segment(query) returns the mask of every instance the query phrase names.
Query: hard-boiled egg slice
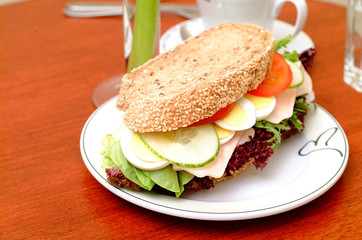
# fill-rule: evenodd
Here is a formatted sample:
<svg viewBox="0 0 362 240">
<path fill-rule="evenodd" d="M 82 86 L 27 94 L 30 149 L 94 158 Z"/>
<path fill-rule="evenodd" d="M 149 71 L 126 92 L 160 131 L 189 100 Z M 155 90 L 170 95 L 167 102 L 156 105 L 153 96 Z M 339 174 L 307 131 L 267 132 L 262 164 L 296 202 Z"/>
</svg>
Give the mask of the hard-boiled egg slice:
<svg viewBox="0 0 362 240">
<path fill-rule="evenodd" d="M 159 158 L 154 154 L 148 148 L 139 137 L 138 134 L 133 131 L 125 126 L 121 133 L 121 140 L 120 140 L 122 152 L 123 152 L 127 160 L 134 166 L 141 169 L 146 170 L 155 170 L 163 168 L 170 164 L 170 163 Z"/>
<path fill-rule="evenodd" d="M 219 138 L 219 139 L 221 145 L 227 142 L 235 135 L 235 131 L 232 131 L 224 129 L 220 127 L 215 124 L 213 124 L 214 127 L 216 131 Z"/>
<path fill-rule="evenodd" d="M 244 130 L 250 128 L 254 125 L 256 120 L 255 113 L 255 108 L 253 104 L 248 100 L 245 98 L 240 98 L 233 106 L 233 108 L 231 112 L 224 118 L 215 122 L 219 127 L 229 130 L 237 131 Z"/>
<path fill-rule="evenodd" d="M 262 97 L 256 96 L 249 94 L 245 94 L 244 97 L 250 101 L 255 106 L 256 112 L 255 110 L 256 119 L 257 121 L 265 119 L 271 113 L 275 107 L 276 103 L 276 99 L 274 96 L 270 97 Z"/>
<path fill-rule="evenodd" d="M 131 138 L 131 149 L 132 151 L 137 157 L 146 162 L 153 163 L 157 162 L 164 161 L 164 160 L 160 158 L 151 151 L 150 150 L 144 143 L 141 139 L 141 138 L 138 134 L 134 133 Z"/>
</svg>

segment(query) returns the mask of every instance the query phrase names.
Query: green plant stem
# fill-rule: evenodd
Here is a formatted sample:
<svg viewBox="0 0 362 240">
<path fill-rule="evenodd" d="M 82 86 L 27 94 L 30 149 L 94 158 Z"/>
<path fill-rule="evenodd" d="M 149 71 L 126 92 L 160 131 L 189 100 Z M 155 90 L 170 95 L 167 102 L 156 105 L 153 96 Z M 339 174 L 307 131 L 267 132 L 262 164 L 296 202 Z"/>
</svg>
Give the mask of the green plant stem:
<svg viewBox="0 0 362 240">
<path fill-rule="evenodd" d="M 127 68 L 127 72 L 141 65 L 150 59 L 154 57 L 155 52 L 158 48 L 159 22 L 159 0 L 136 0 L 136 9 L 134 25 L 134 36 L 132 44 L 132 48 L 131 53 L 128 60 Z"/>
</svg>

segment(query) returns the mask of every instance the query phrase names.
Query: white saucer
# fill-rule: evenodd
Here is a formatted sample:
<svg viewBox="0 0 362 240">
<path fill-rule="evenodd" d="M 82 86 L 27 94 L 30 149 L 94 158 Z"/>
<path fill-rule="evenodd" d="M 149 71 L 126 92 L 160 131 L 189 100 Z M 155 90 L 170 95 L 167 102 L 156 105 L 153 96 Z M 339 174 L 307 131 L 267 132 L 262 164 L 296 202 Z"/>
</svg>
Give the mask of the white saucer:
<svg viewBox="0 0 362 240">
<path fill-rule="evenodd" d="M 187 29 L 192 36 L 195 36 L 204 31 L 204 27 L 201 18 L 195 18 L 181 23 L 174 26 L 164 33 L 160 39 L 160 52 L 162 53 L 170 49 L 183 42 L 183 39 L 181 35 L 181 27 L 185 25 L 187 26 Z M 286 49 L 283 49 L 291 52 L 295 50 L 300 53 L 309 48 L 314 48 L 314 44 L 312 40 L 306 33 L 302 31 L 289 43 Z M 282 21 L 276 20 L 272 31 L 274 35 L 275 39 L 283 38 L 289 34 L 291 34 L 293 30 L 293 26 L 290 24 Z"/>
<path fill-rule="evenodd" d="M 100 153 L 103 148 L 100 142 L 104 136 L 115 131 L 119 126 L 122 112 L 116 109 L 115 105 L 117 100 L 117 96 L 102 105 L 90 116 L 83 129 L 80 141 L 80 149 L 85 164 L 92 175 L 107 189 L 123 199 L 146 209 L 174 216 L 193 219 L 226 221 L 258 218 L 273 215 L 291 210 L 301 206 L 319 197 L 334 185 L 342 175 L 348 162 L 349 148 L 346 136 L 342 128 L 332 115 L 317 104 L 315 109 L 312 107 L 305 119 L 305 128 L 302 134 L 294 136 L 282 143 L 277 152 L 271 156 L 266 167 L 261 171 L 251 167 L 232 180 L 216 184 L 214 188 L 207 191 L 193 192 L 185 192 L 178 198 L 146 191 L 139 192 L 126 189 L 118 189 L 108 183 L 106 173 L 101 167 L 102 159 Z"/>
</svg>

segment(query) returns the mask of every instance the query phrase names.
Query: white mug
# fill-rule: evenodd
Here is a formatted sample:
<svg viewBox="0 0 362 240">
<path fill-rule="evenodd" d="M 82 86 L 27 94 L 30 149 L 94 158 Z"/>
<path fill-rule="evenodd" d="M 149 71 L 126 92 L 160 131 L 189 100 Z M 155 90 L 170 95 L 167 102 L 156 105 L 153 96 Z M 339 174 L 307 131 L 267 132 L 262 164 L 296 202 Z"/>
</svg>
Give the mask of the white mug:
<svg viewBox="0 0 362 240">
<path fill-rule="evenodd" d="M 196 0 L 200 10 L 200 14 L 206 29 L 218 24 L 228 22 L 244 22 L 256 24 L 264 27 L 272 31 L 274 21 L 285 2 L 291 2 L 295 5 L 297 12 L 297 16 L 293 31 L 290 33 L 294 37 L 303 29 L 308 13 L 307 5 L 305 0 Z"/>
</svg>

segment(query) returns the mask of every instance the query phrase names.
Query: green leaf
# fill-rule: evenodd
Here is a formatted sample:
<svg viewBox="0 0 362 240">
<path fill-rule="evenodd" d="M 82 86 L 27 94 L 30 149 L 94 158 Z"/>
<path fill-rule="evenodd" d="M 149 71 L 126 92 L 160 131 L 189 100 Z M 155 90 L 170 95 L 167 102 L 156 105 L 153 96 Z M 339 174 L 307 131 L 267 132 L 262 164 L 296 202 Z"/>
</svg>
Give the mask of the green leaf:
<svg viewBox="0 0 362 240">
<path fill-rule="evenodd" d="M 179 180 L 180 184 L 184 185 L 186 184 L 194 178 L 194 175 L 188 172 L 184 171 L 180 171 L 178 172 Z"/>
<path fill-rule="evenodd" d="M 142 183 L 142 187 L 150 191 L 151 189 L 152 191 L 152 189 L 155 184 L 141 169 L 135 168 L 135 172 L 139 181 Z"/>
<path fill-rule="evenodd" d="M 283 120 L 283 122 L 279 124 L 275 124 L 262 120 L 256 122 L 255 127 L 259 128 L 263 128 L 267 130 L 266 131 L 273 133 L 273 137 L 267 141 L 273 143 L 271 147 L 271 148 L 276 149 L 282 141 L 282 136 L 281 131 L 284 130 L 289 130 L 290 128 Z"/>
<path fill-rule="evenodd" d="M 282 47 L 286 47 L 286 43 L 287 44 L 291 41 L 292 37 L 292 35 L 290 34 L 284 38 L 280 39 L 275 41 L 274 47 L 274 51 L 276 51 L 280 49 Z"/>
<path fill-rule="evenodd" d="M 305 97 L 298 97 L 296 100 L 294 107 L 294 111 L 305 112 L 310 108 L 308 103 L 305 101 Z"/>
<path fill-rule="evenodd" d="M 303 130 L 303 124 L 297 117 L 297 113 L 300 112 L 306 112 L 309 108 L 309 104 L 305 102 L 305 98 L 303 97 L 298 97 L 295 102 L 295 103 L 293 111 L 293 115 L 289 118 L 284 120 L 280 123 L 279 124 L 275 124 L 268 122 L 264 120 L 260 121 L 257 121 L 255 125 L 254 126 L 258 128 L 262 128 L 266 129 L 266 131 L 273 133 L 273 137 L 267 141 L 273 143 L 271 147 L 271 148 L 276 149 L 282 141 L 282 136 L 281 132 L 284 130 L 289 130 L 291 129 L 291 125 L 289 124 L 293 124 L 296 129 L 300 132 Z"/>
<path fill-rule="evenodd" d="M 292 116 L 289 120 L 299 132 L 302 132 L 303 128 L 303 124 L 302 123 L 297 117 L 296 113 L 294 112 Z"/>
<path fill-rule="evenodd" d="M 136 172 L 136 168 L 127 161 L 121 149 L 120 142 L 118 141 L 113 144 L 113 145 L 109 150 L 109 156 L 113 161 L 126 178 L 140 186 L 146 189 L 150 188 L 148 187 L 150 186 L 145 185 L 139 180 Z"/>
<path fill-rule="evenodd" d="M 120 135 L 122 130 L 124 126 L 122 126 L 119 128 L 111 134 L 107 134 L 102 140 L 101 143 L 104 148 L 103 152 L 102 150 L 101 153 L 103 155 L 104 155 L 106 151 L 112 147 L 116 141 L 120 140 Z"/>
<path fill-rule="evenodd" d="M 299 57 L 296 51 L 295 50 L 291 53 L 285 52 L 283 55 L 284 59 L 286 59 L 292 62 L 296 62 L 300 61 L 299 58 Z"/>
<path fill-rule="evenodd" d="M 151 191 L 155 184 L 159 185 L 159 186 L 175 193 L 178 198 L 184 190 L 183 185 L 190 181 L 195 175 L 185 172 L 177 172 L 172 169 L 171 165 L 165 168 L 157 170 L 151 171 L 142 170 L 135 167 L 126 159 L 121 149 L 120 141 L 115 139 L 119 137 L 120 130 L 116 130 L 113 134 L 109 134 L 104 137 L 101 144 L 105 147 L 101 152 L 102 157 L 103 155 L 102 168 L 105 169 L 109 168 L 113 166 L 117 166 L 119 170 L 123 173 L 126 178 L 147 190 Z"/>
<path fill-rule="evenodd" d="M 108 134 L 104 137 L 103 138 L 101 142 L 102 146 L 106 149 L 109 149 L 115 142 L 115 138 L 111 135 L 113 134 Z"/>
<path fill-rule="evenodd" d="M 166 167 L 161 169 L 151 171 L 147 170 L 142 170 L 151 180 L 161 187 L 166 189 L 172 192 L 180 192 L 180 190 L 178 176 L 177 172 L 172 169 L 171 164 Z"/>
<path fill-rule="evenodd" d="M 183 171 L 178 171 L 180 172 L 176 172 L 178 173 L 178 177 L 179 181 L 180 191 L 175 193 L 176 197 L 180 197 L 181 193 L 182 194 L 184 190 L 184 185 L 186 184 L 194 178 L 194 175 L 190 173 Z"/>
<path fill-rule="evenodd" d="M 109 156 L 104 156 L 103 159 L 101 166 L 103 169 L 107 169 L 112 167 L 115 166 L 115 165 L 111 158 L 107 157 Z"/>
<path fill-rule="evenodd" d="M 289 120 L 299 132 L 302 132 L 303 128 L 303 123 L 298 119 L 297 114 L 299 112 L 305 112 L 309 110 L 309 104 L 305 102 L 305 98 L 304 97 L 300 97 L 298 98 L 297 98 L 294 106 L 293 113 L 292 117 Z"/>
<path fill-rule="evenodd" d="M 109 150 L 116 141 L 115 141 L 114 137 L 110 134 L 108 134 L 102 139 L 101 144 L 103 145 L 104 149 L 102 149 L 100 153 L 103 157 L 103 160 L 101 166 L 104 169 L 110 168 L 115 165 L 115 164 L 111 158 L 109 156 Z"/>
</svg>

